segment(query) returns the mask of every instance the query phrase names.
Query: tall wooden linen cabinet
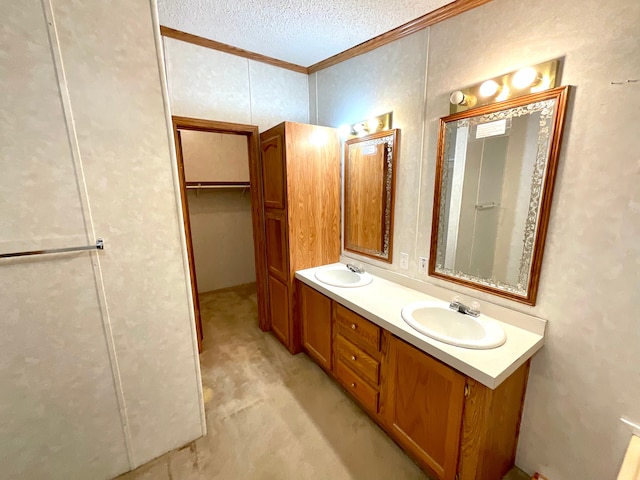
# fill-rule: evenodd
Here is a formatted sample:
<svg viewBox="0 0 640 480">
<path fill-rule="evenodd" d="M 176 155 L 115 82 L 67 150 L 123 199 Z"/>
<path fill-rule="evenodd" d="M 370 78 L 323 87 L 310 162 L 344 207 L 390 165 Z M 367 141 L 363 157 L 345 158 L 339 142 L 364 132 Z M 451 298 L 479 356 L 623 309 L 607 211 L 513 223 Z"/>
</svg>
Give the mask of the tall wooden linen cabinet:
<svg viewBox="0 0 640 480">
<path fill-rule="evenodd" d="M 340 251 L 340 226 L 341 146 L 337 129 L 289 122 L 285 122 L 260 134 L 263 202 L 267 268 L 268 308 L 268 320 L 261 326 L 266 330 L 270 329 L 292 354 L 300 351 L 300 327 L 297 315 L 294 275 L 296 270 L 309 268 L 339 261 Z"/>
</svg>

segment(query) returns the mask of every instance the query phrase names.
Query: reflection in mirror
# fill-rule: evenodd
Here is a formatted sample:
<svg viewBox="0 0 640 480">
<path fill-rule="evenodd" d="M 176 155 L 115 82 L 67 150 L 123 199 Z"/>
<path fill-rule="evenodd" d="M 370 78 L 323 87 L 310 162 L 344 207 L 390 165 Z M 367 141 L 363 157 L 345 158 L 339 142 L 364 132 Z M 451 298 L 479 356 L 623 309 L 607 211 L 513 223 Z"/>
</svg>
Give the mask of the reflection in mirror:
<svg viewBox="0 0 640 480">
<path fill-rule="evenodd" d="M 344 249 L 356 253 L 390 263 L 392 259 L 393 213 L 395 174 L 398 145 L 400 130 L 393 129 L 346 141 L 345 150 L 344 183 Z"/>
<path fill-rule="evenodd" d="M 441 119 L 438 152 L 429 274 L 437 277 L 533 305 L 535 300 L 565 111 L 568 86 L 521 97 L 508 101 L 455 114 Z"/>
</svg>

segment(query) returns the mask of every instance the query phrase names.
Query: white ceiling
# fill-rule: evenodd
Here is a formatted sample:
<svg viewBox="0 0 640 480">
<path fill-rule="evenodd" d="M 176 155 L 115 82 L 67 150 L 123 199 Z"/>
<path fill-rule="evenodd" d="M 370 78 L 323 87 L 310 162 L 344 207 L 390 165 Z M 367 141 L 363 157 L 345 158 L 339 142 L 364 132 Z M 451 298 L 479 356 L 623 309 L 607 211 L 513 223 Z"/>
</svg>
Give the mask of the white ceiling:
<svg viewBox="0 0 640 480">
<path fill-rule="evenodd" d="M 451 2 L 451 0 L 322 0 L 158 0 L 159 20 L 162 25 L 281 60 L 307 67 L 397 27 Z"/>
</svg>

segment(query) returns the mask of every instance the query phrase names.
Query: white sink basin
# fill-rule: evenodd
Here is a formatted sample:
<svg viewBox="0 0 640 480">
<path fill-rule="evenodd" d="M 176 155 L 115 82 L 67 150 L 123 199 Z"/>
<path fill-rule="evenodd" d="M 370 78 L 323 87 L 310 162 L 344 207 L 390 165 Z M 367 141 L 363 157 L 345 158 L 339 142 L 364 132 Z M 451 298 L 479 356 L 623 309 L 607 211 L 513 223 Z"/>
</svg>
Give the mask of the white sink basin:
<svg viewBox="0 0 640 480">
<path fill-rule="evenodd" d="M 420 333 L 445 343 L 461 347 L 475 349 L 490 349 L 502 345 L 507 340 L 503 329 L 498 323 L 482 314 L 476 318 L 469 315 L 460 313 L 450 309 L 446 303 L 435 301 L 418 301 L 407 305 L 402 309 L 401 314 L 405 322 Z"/>
<path fill-rule="evenodd" d="M 370 284 L 374 278 L 366 272 L 359 274 L 351 271 L 345 266 L 341 265 L 339 266 L 335 265 L 330 267 L 316 271 L 315 274 L 315 278 L 321 282 L 332 286 L 352 288 L 364 286 Z"/>
</svg>

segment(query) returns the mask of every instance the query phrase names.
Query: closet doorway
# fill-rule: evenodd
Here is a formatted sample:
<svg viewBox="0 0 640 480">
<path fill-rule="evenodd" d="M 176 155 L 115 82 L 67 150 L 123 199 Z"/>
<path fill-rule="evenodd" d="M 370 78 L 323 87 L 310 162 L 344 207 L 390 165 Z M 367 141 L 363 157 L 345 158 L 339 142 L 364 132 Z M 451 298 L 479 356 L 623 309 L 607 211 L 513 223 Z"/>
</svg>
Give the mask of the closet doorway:
<svg viewBox="0 0 640 480">
<path fill-rule="evenodd" d="M 267 328 L 262 323 L 266 317 L 266 299 L 265 292 L 266 272 L 263 224 L 261 171 L 259 161 L 259 134 L 256 126 L 172 116 L 186 240 L 188 254 L 199 352 L 202 352 L 203 331 L 200 310 L 199 293 L 222 288 L 236 284 L 256 282 L 260 328 Z M 225 212 L 233 211 L 233 217 L 225 216 Z M 251 229 L 248 224 L 250 215 Z M 255 266 L 252 272 L 252 262 Z"/>
</svg>

